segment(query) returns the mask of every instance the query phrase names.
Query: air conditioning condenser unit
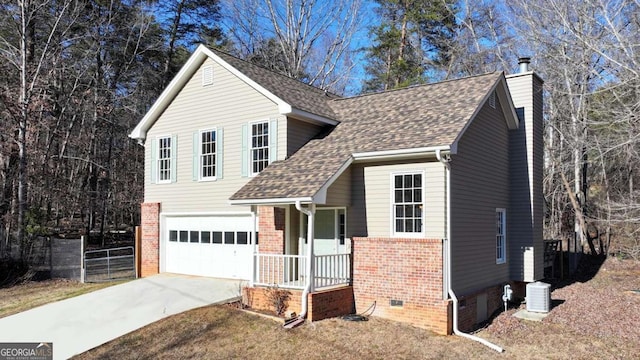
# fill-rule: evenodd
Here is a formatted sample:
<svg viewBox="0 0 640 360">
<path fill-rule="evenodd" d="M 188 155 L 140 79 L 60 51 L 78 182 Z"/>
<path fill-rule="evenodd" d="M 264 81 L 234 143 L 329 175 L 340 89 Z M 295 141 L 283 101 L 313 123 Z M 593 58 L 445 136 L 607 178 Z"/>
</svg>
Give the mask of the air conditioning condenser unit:
<svg viewBox="0 0 640 360">
<path fill-rule="evenodd" d="M 526 307 L 527 311 L 536 312 L 549 313 L 551 306 L 550 287 L 551 285 L 546 283 L 540 282 L 534 282 L 526 285 Z"/>
</svg>

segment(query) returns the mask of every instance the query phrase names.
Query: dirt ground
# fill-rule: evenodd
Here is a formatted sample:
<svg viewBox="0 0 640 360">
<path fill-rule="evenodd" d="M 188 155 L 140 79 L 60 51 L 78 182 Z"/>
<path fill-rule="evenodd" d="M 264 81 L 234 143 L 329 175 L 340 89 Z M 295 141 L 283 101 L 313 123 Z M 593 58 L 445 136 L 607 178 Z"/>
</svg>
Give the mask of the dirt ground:
<svg viewBox="0 0 640 360">
<path fill-rule="evenodd" d="M 76 296 L 103 288 L 116 283 L 79 283 L 81 282 L 62 279 L 51 279 L 53 280 L 36 281 L 32 281 L 6 288 L 0 288 L 0 318 L 15 314 L 38 306 Z"/>
<path fill-rule="evenodd" d="M 78 356 L 77 359 L 131 359 L 146 358 L 201 359 L 255 358 L 264 359 L 298 358 L 311 359 L 492 359 L 500 357 L 507 359 L 637 359 L 640 352 L 640 294 L 631 290 L 640 290 L 640 263 L 610 259 L 597 268 L 597 273 L 586 271 L 581 277 L 555 285 L 552 296 L 555 307 L 542 322 L 532 322 L 513 318 L 516 308 L 500 314 L 476 334 L 505 348 L 505 352 L 499 355 L 481 344 L 455 336 L 438 336 L 425 330 L 373 317 L 368 322 L 350 322 L 339 319 L 332 319 L 306 324 L 288 331 L 278 322 L 228 306 L 210 306 L 177 315 L 153 324 Z"/>
</svg>

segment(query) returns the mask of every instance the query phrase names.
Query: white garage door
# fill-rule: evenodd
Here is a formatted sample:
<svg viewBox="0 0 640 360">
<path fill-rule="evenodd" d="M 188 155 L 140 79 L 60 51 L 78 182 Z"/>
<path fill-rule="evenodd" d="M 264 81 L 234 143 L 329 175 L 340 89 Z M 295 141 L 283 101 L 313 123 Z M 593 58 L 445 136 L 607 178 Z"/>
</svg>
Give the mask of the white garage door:
<svg viewBox="0 0 640 360">
<path fill-rule="evenodd" d="M 197 216 L 195 217 L 165 217 L 163 233 L 165 248 L 164 254 L 165 262 L 164 271 L 175 273 L 224 278 L 245 279 L 250 279 L 251 273 L 252 249 L 251 216 Z"/>
</svg>

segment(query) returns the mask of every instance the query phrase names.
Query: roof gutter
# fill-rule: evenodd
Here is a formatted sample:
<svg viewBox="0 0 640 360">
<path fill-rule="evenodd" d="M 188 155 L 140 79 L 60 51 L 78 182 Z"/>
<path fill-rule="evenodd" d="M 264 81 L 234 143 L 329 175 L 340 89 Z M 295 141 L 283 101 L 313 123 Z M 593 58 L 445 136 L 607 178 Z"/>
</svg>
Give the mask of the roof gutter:
<svg viewBox="0 0 640 360">
<path fill-rule="evenodd" d="M 453 330 L 454 334 L 480 343 L 500 353 L 504 351 L 504 349 L 482 338 L 460 331 L 458 327 L 458 299 L 453 290 L 452 282 L 451 231 L 451 199 L 450 162 L 451 160 L 449 154 L 443 154 L 442 150 L 438 149 L 436 152 L 436 158 L 445 166 L 446 188 L 446 234 L 445 238 L 446 244 L 446 254 L 445 258 L 447 271 L 446 272 L 445 281 L 449 296 L 450 296 L 453 301 Z"/>
<path fill-rule="evenodd" d="M 340 123 L 339 121 L 319 115 L 310 112 L 295 108 L 288 104 L 284 106 L 279 106 L 279 112 L 283 115 L 290 116 L 298 119 L 317 124 L 330 125 L 334 126 Z"/>
<path fill-rule="evenodd" d="M 354 161 L 369 161 L 392 160 L 421 157 L 437 154 L 439 152 L 456 153 L 458 149 L 454 146 L 445 145 L 441 146 L 426 147 L 403 149 L 379 151 L 355 153 L 352 154 Z"/>
<path fill-rule="evenodd" d="M 278 198 L 256 199 L 249 199 L 229 200 L 229 205 L 283 205 L 295 203 L 313 203 L 313 197 L 302 197 L 300 198 Z"/>
</svg>

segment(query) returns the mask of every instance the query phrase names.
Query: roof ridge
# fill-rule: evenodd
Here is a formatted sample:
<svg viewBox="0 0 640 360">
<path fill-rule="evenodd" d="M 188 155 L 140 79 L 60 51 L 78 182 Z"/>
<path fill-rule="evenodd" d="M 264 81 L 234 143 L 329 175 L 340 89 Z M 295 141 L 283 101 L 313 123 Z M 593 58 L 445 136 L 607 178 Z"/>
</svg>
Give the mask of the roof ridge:
<svg viewBox="0 0 640 360">
<path fill-rule="evenodd" d="M 305 86 L 317 91 L 326 93 L 337 97 L 338 98 L 342 98 L 342 96 L 329 91 L 307 83 L 302 81 L 299 79 L 291 77 L 277 71 L 270 69 L 266 67 L 241 58 L 237 56 L 217 48 L 210 48 L 208 49 L 215 53 L 220 53 L 226 55 L 235 59 L 236 60 L 241 61 L 249 65 L 269 72 L 281 77 L 291 80 L 295 81 Z M 330 100 L 335 100 L 333 99 L 327 99 Z"/>
<path fill-rule="evenodd" d="M 410 85 L 406 87 L 387 90 L 376 91 L 347 97 L 342 97 L 334 99 L 331 99 L 331 101 L 349 100 L 359 98 L 370 96 L 374 96 L 383 94 L 387 94 L 395 92 L 404 91 L 431 86 L 453 82 L 466 80 L 474 78 L 492 75 L 496 74 L 503 73 L 503 71 L 494 71 L 481 74 L 472 75 L 466 76 L 460 78 L 452 79 L 447 79 L 440 81 L 431 83 L 419 84 Z"/>
</svg>

